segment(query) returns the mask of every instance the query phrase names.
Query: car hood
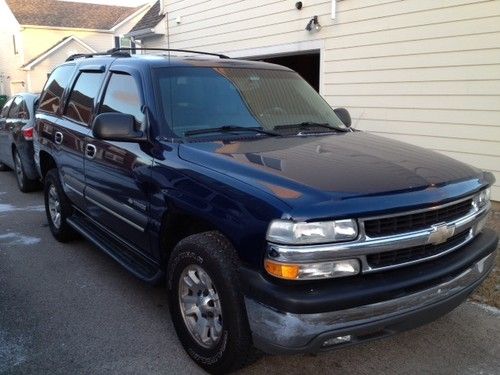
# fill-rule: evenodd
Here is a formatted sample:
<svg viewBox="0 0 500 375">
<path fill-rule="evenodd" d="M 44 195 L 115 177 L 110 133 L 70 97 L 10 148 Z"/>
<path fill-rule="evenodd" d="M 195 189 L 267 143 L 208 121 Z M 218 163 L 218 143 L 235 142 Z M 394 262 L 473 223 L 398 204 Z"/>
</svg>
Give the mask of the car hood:
<svg viewBox="0 0 500 375">
<path fill-rule="evenodd" d="M 482 175 L 481 171 L 438 153 L 397 141 L 361 132 L 350 132 L 319 136 L 293 137 L 264 137 L 256 139 L 230 141 L 196 142 L 181 144 L 179 148 L 179 156 L 184 160 L 199 164 L 267 190 L 272 194 L 294 205 L 299 201 L 308 204 L 317 204 L 326 200 L 336 200 L 357 197 L 362 197 L 435 188 L 459 181 L 474 179 L 479 180 Z"/>
</svg>

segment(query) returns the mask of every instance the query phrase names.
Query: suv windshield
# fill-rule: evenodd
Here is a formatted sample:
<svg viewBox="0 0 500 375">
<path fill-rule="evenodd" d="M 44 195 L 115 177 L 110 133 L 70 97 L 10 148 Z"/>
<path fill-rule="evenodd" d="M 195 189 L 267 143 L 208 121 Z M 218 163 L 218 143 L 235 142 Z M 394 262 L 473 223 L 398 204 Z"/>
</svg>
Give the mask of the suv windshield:
<svg viewBox="0 0 500 375">
<path fill-rule="evenodd" d="M 309 130 L 319 132 L 325 132 L 346 129 L 333 110 L 313 88 L 295 72 L 283 70 L 273 70 L 234 68 L 178 67 L 174 68 L 160 68 L 155 71 L 166 122 L 172 131 L 179 137 L 214 133 L 197 132 L 197 130 L 214 130 L 218 128 L 241 127 L 259 129 L 278 133 L 296 127 L 294 134 L 305 131 L 304 124 L 318 124 L 323 126 Z"/>
</svg>

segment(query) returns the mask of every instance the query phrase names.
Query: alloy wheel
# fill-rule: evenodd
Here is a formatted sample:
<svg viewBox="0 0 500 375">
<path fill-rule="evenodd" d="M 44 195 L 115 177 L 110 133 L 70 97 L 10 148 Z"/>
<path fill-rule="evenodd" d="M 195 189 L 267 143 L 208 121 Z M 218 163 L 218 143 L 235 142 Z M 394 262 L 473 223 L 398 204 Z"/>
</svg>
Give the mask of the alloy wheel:
<svg viewBox="0 0 500 375">
<path fill-rule="evenodd" d="M 193 339 L 200 345 L 205 348 L 211 349 L 217 345 L 222 335 L 223 326 L 221 305 L 218 293 L 208 273 L 201 267 L 197 265 L 189 265 L 183 271 L 179 279 L 179 300 L 180 310 L 186 326 Z"/>
<path fill-rule="evenodd" d="M 59 196 L 57 192 L 56 187 L 52 184 L 49 189 L 48 194 L 48 204 L 50 216 L 52 222 L 55 228 L 58 229 L 61 227 L 61 206 Z"/>
</svg>

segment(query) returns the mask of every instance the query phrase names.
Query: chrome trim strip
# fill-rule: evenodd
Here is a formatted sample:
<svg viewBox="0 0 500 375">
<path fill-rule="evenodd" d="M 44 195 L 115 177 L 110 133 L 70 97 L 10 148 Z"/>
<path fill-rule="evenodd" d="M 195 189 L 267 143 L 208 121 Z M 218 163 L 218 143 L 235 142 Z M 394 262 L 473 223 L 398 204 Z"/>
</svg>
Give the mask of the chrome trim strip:
<svg viewBox="0 0 500 375">
<path fill-rule="evenodd" d="M 142 232 L 146 229 L 136 224 L 124 217 L 107 207 L 93 199 L 87 196 L 85 198 L 92 203 L 96 205 L 104 210 L 114 216 L 133 227 L 138 230 Z"/>
<path fill-rule="evenodd" d="M 460 203 L 467 200 L 472 199 L 478 194 L 476 192 L 475 194 L 447 203 L 435 206 L 419 209 L 401 212 L 393 214 L 387 214 L 375 216 L 364 217 L 359 219 L 361 221 L 377 220 L 379 219 L 397 217 L 420 213 L 423 212 L 427 212 L 437 210 Z M 471 212 L 473 208 L 471 204 Z"/>
<path fill-rule="evenodd" d="M 463 241 L 456 245 L 451 247 L 436 254 L 422 258 L 410 261 L 398 263 L 392 265 L 379 267 L 371 267 L 368 263 L 366 256 L 360 257 L 361 265 L 363 273 L 368 273 L 389 270 L 405 266 L 412 265 L 424 262 L 430 260 L 438 258 L 447 254 L 463 246 L 469 242 L 474 238 L 474 232 L 471 227 L 467 236 Z"/>
<path fill-rule="evenodd" d="M 83 197 L 84 195 L 83 193 L 72 186 L 66 182 L 64 184 L 66 188 Z"/>
<path fill-rule="evenodd" d="M 285 245 L 269 243 L 267 253 L 269 258 L 277 261 L 295 263 L 308 263 L 322 261 L 328 261 L 345 258 L 361 257 L 370 254 L 403 249 L 427 244 L 429 236 L 433 232 L 433 227 L 417 231 L 390 236 L 372 238 L 366 236 L 361 225 L 360 228 L 360 233 L 357 240 L 348 242 L 313 245 Z M 451 225 L 455 225 L 455 233 L 459 233 L 470 229 L 487 214 L 492 204 L 489 203 L 480 209 L 447 224 Z M 398 268 L 406 264 L 397 264 Z M 379 269 L 368 269 L 374 271 Z"/>
<path fill-rule="evenodd" d="M 299 347 L 305 345 L 318 335 L 324 332 L 349 328 L 368 323 L 372 323 L 421 309 L 452 297 L 478 282 L 491 270 L 494 265 L 496 253 L 495 251 L 472 265 L 462 273 L 452 279 L 424 290 L 398 298 L 367 305 L 336 311 L 311 314 L 296 314 L 278 311 L 245 297 L 251 331 L 255 334 L 265 337 L 279 345 L 286 347 L 292 346 Z"/>
</svg>

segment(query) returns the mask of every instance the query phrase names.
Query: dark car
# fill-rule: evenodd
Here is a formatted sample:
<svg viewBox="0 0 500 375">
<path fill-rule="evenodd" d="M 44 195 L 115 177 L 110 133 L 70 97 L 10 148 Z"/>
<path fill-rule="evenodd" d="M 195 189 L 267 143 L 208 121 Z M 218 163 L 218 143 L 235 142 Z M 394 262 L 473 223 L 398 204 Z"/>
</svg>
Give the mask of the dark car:
<svg viewBox="0 0 500 375">
<path fill-rule="evenodd" d="M 29 192 L 35 189 L 39 186 L 39 176 L 34 162 L 33 133 L 35 118 L 34 114 L 36 101 L 38 96 L 34 94 L 22 93 L 11 98 L 4 106 L 0 115 L 0 171 L 14 170 L 19 188 L 23 192 Z"/>
<path fill-rule="evenodd" d="M 78 232 L 142 280 L 153 283 L 166 281 L 172 320 L 184 349 L 202 367 L 212 373 L 228 372 L 244 365 L 254 358 L 255 348 L 270 353 L 319 352 L 379 338 L 429 322 L 455 308 L 485 279 L 493 267 L 498 236 L 484 226 L 490 208 L 489 193 L 493 175 L 431 151 L 351 129 L 347 110 L 333 110 L 297 73 L 277 65 L 224 58 L 161 55 L 137 56 L 120 49 L 107 55 L 74 57 L 54 70 L 44 88 L 36 114 L 37 164 L 43 177 L 46 212 L 51 233 L 60 241 L 68 241 Z"/>
</svg>

